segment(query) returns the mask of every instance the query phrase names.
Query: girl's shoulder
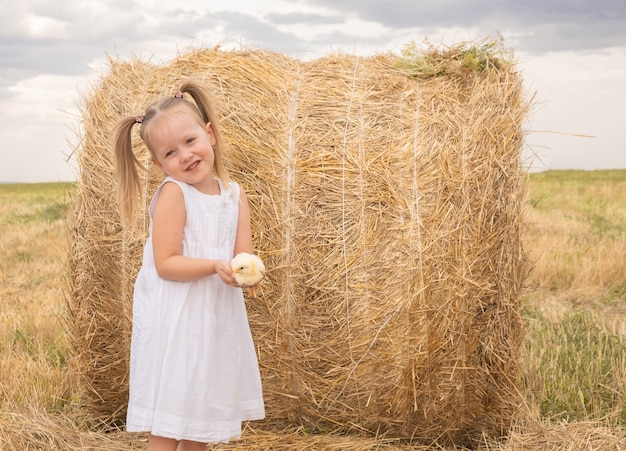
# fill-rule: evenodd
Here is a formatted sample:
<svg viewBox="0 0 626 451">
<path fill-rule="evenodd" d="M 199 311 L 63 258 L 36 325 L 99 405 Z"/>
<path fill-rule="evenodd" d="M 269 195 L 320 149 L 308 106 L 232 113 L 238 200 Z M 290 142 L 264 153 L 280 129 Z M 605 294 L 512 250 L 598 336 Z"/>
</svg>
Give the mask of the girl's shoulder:
<svg viewBox="0 0 626 451">
<path fill-rule="evenodd" d="M 183 197 L 186 198 L 186 192 L 187 186 L 186 184 L 175 179 L 171 177 L 167 176 L 160 184 L 155 191 L 152 197 L 149 208 L 150 210 L 150 214 L 152 215 L 157 200 L 164 186 L 169 183 L 173 183 L 179 186 L 183 194 Z"/>
<path fill-rule="evenodd" d="M 184 194 L 186 190 L 187 190 L 189 185 L 183 182 L 177 180 L 169 176 L 167 176 L 161 183 L 157 188 L 153 197 L 156 198 L 160 192 L 163 188 L 165 186 L 169 183 L 172 183 L 180 187 Z"/>
</svg>

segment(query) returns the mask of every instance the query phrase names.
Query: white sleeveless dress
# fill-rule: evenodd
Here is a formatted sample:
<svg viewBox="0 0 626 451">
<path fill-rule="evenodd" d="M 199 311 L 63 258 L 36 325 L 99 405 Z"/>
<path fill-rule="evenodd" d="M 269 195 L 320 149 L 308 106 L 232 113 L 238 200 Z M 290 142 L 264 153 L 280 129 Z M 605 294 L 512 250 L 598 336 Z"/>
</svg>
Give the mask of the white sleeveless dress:
<svg viewBox="0 0 626 451">
<path fill-rule="evenodd" d="M 216 274 L 191 282 L 178 282 L 161 279 L 156 272 L 151 238 L 147 239 L 144 250 L 143 262 L 135 283 L 130 361 L 130 391 L 126 429 L 130 432 L 148 431 L 157 436 L 206 442 L 223 442 L 241 437 L 241 421 L 265 418 L 259 369 L 248 321 L 242 289 L 225 285 Z M 178 182 L 168 177 L 157 190 L 150 206 L 150 217 L 163 184 L 173 182 L 180 186 L 184 195 L 186 210 L 186 222 L 183 239 L 183 254 L 192 257 L 229 260 L 233 257 L 239 208 L 239 185 L 230 181 L 228 191 L 219 179 L 220 195 L 206 195 L 187 184 Z"/>
</svg>

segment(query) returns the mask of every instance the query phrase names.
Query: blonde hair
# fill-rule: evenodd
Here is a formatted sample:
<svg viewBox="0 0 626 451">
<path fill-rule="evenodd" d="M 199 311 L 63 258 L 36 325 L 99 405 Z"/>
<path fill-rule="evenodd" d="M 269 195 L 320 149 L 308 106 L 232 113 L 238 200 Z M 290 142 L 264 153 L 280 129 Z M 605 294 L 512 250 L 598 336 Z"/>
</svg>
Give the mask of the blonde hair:
<svg viewBox="0 0 626 451">
<path fill-rule="evenodd" d="M 146 110 L 143 116 L 129 116 L 121 119 L 115 127 L 114 144 L 114 163 L 115 173 L 118 189 L 117 196 L 121 217 L 124 224 L 132 223 L 133 217 L 137 208 L 138 194 L 141 189 L 141 181 L 139 171 L 147 171 L 144 166 L 137 158 L 133 150 L 131 132 L 135 124 L 140 123 L 140 135 L 151 154 L 154 154 L 150 144 L 150 125 L 153 119 L 163 114 L 174 112 L 182 112 L 193 115 L 201 126 L 205 127 L 209 122 L 215 134 L 216 143 L 213 147 L 214 155 L 214 169 L 216 174 L 228 188 L 229 177 L 224 160 L 224 154 L 226 149 L 220 128 L 213 110 L 211 98 L 202 86 L 193 80 L 189 80 L 184 82 L 180 88 L 180 93 L 190 95 L 195 104 L 179 95 L 163 98 L 151 104 Z"/>
</svg>

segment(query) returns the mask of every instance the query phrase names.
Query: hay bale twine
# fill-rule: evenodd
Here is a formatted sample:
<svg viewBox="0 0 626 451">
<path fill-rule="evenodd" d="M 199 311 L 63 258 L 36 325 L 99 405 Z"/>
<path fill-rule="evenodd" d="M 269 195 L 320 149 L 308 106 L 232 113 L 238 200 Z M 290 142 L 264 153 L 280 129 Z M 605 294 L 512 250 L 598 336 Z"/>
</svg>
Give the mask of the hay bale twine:
<svg viewBox="0 0 626 451">
<path fill-rule="evenodd" d="M 258 297 L 246 300 L 251 326 L 258 351 L 267 409 L 263 427 L 270 429 L 299 424 L 312 431 L 329 430 L 455 444 L 475 443 L 482 435 L 505 436 L 521 403 L 518 391 L 522 329 L 520 299 L 528 265 L 521 244 L 523 171 L 520 159 L 526 106 L 520 80 L 512 66 L 484 72 L 464 72 L 421 80 L 398 69 L 398 56 L 382 55 L 364 58 L 336 53 L 311 62 L 300 62 L 278 54 L 261 51 L 225 52 L 218 49 L 202 49 L 183 54 L 165 66 L 110 60 L 110 71 L 86 98 L 83 117 L 85 136 L 77 152 L 80 171 L 70 227 L 71 253 L 70 333 L 87 409 L 95 419 L 107 422 L 123 419 L 126 405 L 132 289 L 147 228 L 145 213 L 137 219 L 141 232 L 122 231 L 116 208 L 110 144 L 111 129 L 120 116 L 140 113 L 155 96 L 168 95 L 189 75 L 203 80 L 213 92 L 230 150 L 227 160 L 232 176 L 246 188 L 251 204 L 254 245 L 270 270 Z M 146 206 L 162 175 L 152 167 L 145 180 L 142 200 Z"/>
</svg>

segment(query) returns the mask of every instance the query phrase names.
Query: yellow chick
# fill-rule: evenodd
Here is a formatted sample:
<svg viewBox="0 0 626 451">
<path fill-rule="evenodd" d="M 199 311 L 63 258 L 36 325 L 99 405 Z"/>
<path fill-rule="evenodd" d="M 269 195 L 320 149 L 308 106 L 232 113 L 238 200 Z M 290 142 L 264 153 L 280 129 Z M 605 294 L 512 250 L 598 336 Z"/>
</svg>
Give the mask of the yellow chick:
<svg viewBox="0 0 626 451">
<path fill-rule="evenodd" d="M 234 277 L 238 284 L 243 287 L 251 287 L 251 293 L 255 296 L 256 286 L 263 278 L 265 273 L 265 267 L 263 261 L 258 256 L 247 253 L 238 253 L 231 261 L 231 266 Z"/>
</svg>

